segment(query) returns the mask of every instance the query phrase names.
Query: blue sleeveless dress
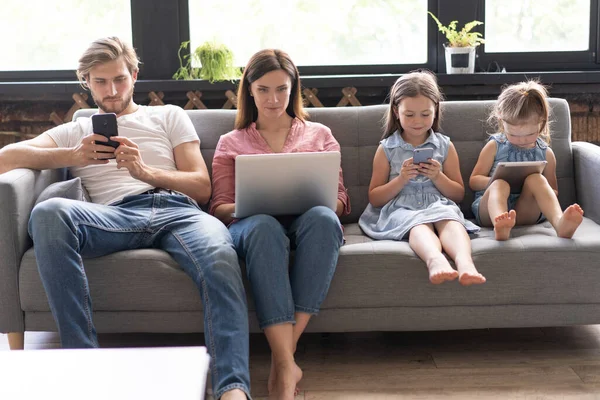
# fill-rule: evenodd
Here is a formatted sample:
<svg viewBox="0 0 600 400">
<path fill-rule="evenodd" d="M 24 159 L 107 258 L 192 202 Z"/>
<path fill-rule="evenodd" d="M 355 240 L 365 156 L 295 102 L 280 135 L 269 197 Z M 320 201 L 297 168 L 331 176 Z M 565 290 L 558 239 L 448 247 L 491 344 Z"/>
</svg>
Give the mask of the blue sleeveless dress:
<svg viewBox="0 0 600 400">
<path fill-rule="evenodd" d="M 498 133 L 491 136 L 489 140 L 494 140 L 497 146 L 496 157 L 488 176 L 492 176 L 499 162 L 541 161 L 546 161 L 546 151 L 548 147 L 547 143 L 540 137 L 537 138 L 535 146 L 528 149 L 521 148 L 511 144 L 503 133 Z M 479 213 L 480 202 L 485 190 L 475 192 L 475 198 L 472 204 L 472 210 L 478 224 L 481 224 Z M 510 193 L 508 200 L 508 210 L 513 210 L 521 193 Z M 545 219 L 542 215 L 537 222 L 541 222 Z"/>
<path fill-rule="evenodd" d="M 452 220 L 460 222 L 469 233 L 478 232 L 480 228 L 471 222 L 465 219 L 459 207 L 451 200 L 443 196 L 430 179 L 420 174 L 405 185 L 398 195 L 382 207 L 377 208 L 369 204 L 359 219 L 359 225 L 366 234 L 375 239 L 385 239 L 400 240 L 407 239 L 410 231 L 414 226 L 445 220 Z M 390 172 L 388 181 L 393 179 L 399 175 L 403 162 L 412 157 L 414 148 L 411 144 L 405 142 L 398 131 L 380 142 L 390 165 Z M 434 157 L 442 166 L 447 156 L 450 143 L 450 138 L 440 133 L 431 131 L 427 140 L 416 148 L 433 148 Z"/>
</svg>

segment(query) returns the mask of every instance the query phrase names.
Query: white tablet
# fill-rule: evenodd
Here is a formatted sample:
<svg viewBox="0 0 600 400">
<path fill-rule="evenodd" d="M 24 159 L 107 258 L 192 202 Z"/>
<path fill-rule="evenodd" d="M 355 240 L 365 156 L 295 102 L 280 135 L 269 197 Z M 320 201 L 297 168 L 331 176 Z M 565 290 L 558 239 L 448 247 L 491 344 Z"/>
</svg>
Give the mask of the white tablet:
<svg viewBox="0 0 600 400">
<path fill-rule="evenodd" d="M 325 206 L 335 211 L 337 204 L 338 183 L 341 159 L 340 151 L 326 152 L 308 152 L 240 155 L 235 158 L 235 218 L 241 218 L 256 214 L 281 215 L 298 215 L 315 206 Z"/>
<path fill-rule="evenodd" d="M 547 161 L 526 161 L 522 162 L 499 162 L 488 184 L 488 187 L 495 179 L 502 179 L 509 183 L 512 193 L 517 193 L 521 191 L 525 178 L 530 175 L 536 173 L 543 173 L 547 163 Z"/>
</svg>

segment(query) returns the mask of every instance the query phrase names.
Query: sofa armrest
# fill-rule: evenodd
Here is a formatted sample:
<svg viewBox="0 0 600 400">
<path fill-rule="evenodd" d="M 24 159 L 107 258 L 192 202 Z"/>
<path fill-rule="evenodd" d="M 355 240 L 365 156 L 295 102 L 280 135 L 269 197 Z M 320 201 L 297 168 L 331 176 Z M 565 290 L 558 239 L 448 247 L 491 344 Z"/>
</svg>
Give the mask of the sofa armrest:
<svg viewBox="0 0 600 400">
<path fill-rule="evenodd" d="M 575 181 L 577 200 L 578 204 L 584 209 L 585 216 L 600 224 L 600 202 L 597 201 L 600 199 L 600 180 L 598 180 L 598 174 L 600 170 L 600 147 L 591 143 L 583 142 L 573 142 L 572 144 L 574 165 Z"/>
<path fill-rule="evenodd" d="M 20 263 L 24 252 L 32 246 L 27 227 L 30 214 L 37 198 L 43 189 L 54 182 L 65 179 L 65 169 L 39 171 L 27 169 L 16 169 L 0 175 L 0 332 L 24 332 L 23 316 L 19 298 L 18 275 Z"/>
</svg>

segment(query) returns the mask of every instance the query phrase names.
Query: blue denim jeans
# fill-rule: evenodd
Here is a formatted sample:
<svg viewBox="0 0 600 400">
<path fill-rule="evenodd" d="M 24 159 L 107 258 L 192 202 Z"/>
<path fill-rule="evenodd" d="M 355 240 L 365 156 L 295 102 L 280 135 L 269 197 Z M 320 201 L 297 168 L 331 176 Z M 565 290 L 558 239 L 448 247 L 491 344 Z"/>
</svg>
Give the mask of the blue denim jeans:
<svg viewBox="0 0 600 400">
<path fill-rule="evenodd" d="M 242 219 L 230 225 L 229 229 L 239 256 L 245 260 L 247 276 L 252 288 L 257 315 L 261 329 L 277 324 L 295 322 L 294 312 L 317 314 L 321 305 L 327 294 L 336 266 L 343 239 L 341 224 L 336 214 L 330 208 L 319 206 L 311 209 L 291 221 L 283 222 L 269 215 L 256 215 Z M 289 260 L 290 248 L 295 249 L 294 265 L 289 269 Z"/>
<path fill-rule="evenodd" d="M 226 391 L 238 388 L 249 394 L 250 386 L 249 371 L 248 316 L 246 299 L 237 255 L 226 227 L 218 220 L 202 211 L 187 196 L 166 194 L 143 194 L 125 197 L 121 202 L 108 206 L 59 198 L 50 199 L 37 205 L 32 212 L 29 224 L 29 231 L 32 238 L 39 271 L 60 336 L 64 348 L 98 347 L 97 335 L 92 319 L 92 301 L 83 262 L 83 258 L 93 258 L 124 250 L 147 248 L 157 248 L 168 252 L 197 285 L 203 302 L 206 344 L 211 356 L 211 371 L 214 393 L 217 399 Z"/>
</svg>

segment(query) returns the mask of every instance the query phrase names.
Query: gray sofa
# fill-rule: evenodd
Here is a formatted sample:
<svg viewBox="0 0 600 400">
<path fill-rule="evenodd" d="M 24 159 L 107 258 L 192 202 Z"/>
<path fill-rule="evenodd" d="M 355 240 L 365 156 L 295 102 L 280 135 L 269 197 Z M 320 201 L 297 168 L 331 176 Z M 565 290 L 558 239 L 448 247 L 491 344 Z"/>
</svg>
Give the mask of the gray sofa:
<svg viewBox="0 0 600 400">
<path fill-rule="evenodd" d="M 584 209 L 587 216 L 572 240 L 557 238 L 549 223 L 513 229 L 513 238 L 505 242 L 495 242 L 491 229 L 485 229 L 472 240 L 474 262 L 487 279 L 487 284 L 465 288 L 454 282 L 436 286 L 429 283 L 426 268 L 405 242 L 374 241 L 362 234 L 356 222 L 367 203 L 372 160 L 381 135 L 381 120 L 388 107 L 384 106 L 310 109 L 312 119 L 330 127 L 341 145 L 344 176 L 352 204 L 352 213 L 343 219 L 347 241 L 341 250 L 336 273 L 320 315 L 311 321 L 307 330 L 320 332 L 430 330 L 481 328 L 553 326 L 600 323 L 600 204 L 600 184 L 596 176 L 600 168 L 600 148 L 588 143 L 571 143 L 569 109 L 566 101 L 552 98 L 553 120 L 553 148 L 558 159 L 557 171 L 562 207 L 577 201 Z M 154 249 L 121 252 L 100 258 L 85 260 L 93 301 L 95 322 L 99 332 L 199 332 L 203 330 L 203 310 L 196 287 L 167 254 Z M 27 233 L 27 221 L 37 195 L 49 184 L 64 177 L 64 171 L 37 171 L 18 169 L 0 176 L 0 332 L 56 330 L 37 270 L 31 241 Z M 490 129 L 485 123 L 491 101 L 444 102 L 443 130 L 451 137 L 459 153 L 463 177 L 466 183 Z M 202 152 L 209 167 L 219 136 L 232 128 L 235 110 L 196 110 L 188 112 L 202 140 Z M 461 208 L 468 217 L 473 194 L 468 189 Z M 258 330 L 255 315 L 251 312 L 251 330 Z M 249 307 L 253 310 L 253 302 L 249 293 Z"/>
</svg>

